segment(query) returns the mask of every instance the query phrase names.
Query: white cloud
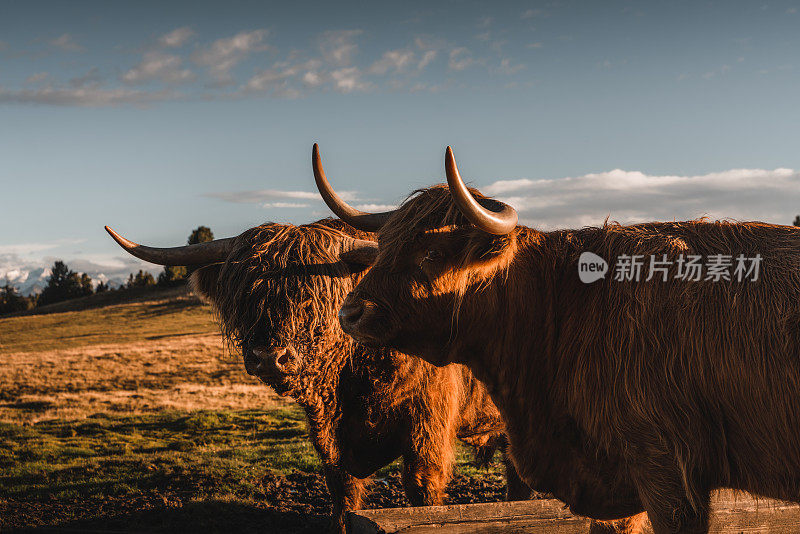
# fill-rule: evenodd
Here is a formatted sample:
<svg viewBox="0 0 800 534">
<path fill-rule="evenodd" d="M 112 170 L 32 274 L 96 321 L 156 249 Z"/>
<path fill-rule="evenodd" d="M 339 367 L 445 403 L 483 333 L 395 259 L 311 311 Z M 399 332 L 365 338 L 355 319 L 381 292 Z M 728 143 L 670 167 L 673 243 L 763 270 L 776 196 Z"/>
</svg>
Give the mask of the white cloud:
<svg viewBox="0 0 800 534">
<path fill-rule="evenodd" d="M 67 33 L 65 33 L 57 38 L 50 41 L 50 45 L 51 44 L 64 51 L 75 52 L 82 52 L 86 49 L 77 43 L 74 39 L 74 37 Z"/>
<path fill-rule="evenodd" d="M 301 96 L 300 91 L 291 86 L 290 82 L 297 78 L 301 79 L 304 84 L 310 87 L 315 87 L 323 83 L 325 77 L 317 71 L 322 65 L 321 60 L 310 60 L 303 63 L 293 64 L 286 62 L 275 63 L 272 68 L 259 71 L 247 81 L 241 89 L 242 93 L 265 92 L 271 92 L 276 96 L 295 98 Z"/>
<path fill-rule="evenodd" d="M 369 72 L 373 74 L 383 75 L 390 71 L 401 72 L 411 65 L 414 60 L 414 52 L 407 50 L 391 50 L 384 53 L 380 60 L 373 63 L 369 68 Z"/>
<path fill-rule="evenodd" d="M 233 83 L 233 78 L 230 71 L 251 53 L 267 50 L 269 46 L 263 43 L 268 33 L 266 30 L 255 30 L 253 31 L 243 31 L 229 38 L 218 39 L 206 47 L 194 53 L 192 58 L 195 63 L 208 68 L 210 74 L 220 85 L 227 85 Z"/>
<path fill-rule="evenodd" d="M 26 78 L 25 83 L 30 84 L 34 84 L 39 83 L 44 81 L 48 78 L 49 74 L 46 72 L 40 72 L 29 76 Z"/>
<path fill-rule="evenodd" d="M 195 33 L 190 27 L 180 27 L 160 37 L 158 43 L 160 46 L 170 48 L 177 48 L 183 46 Z"/>
<path fill-rule="evenodd" d="M 307 72 L 303 74 L 302 80 L 304 84 L 310 87 L 317 87 L 323 83 L 323 79 L 320 73 L 312 70 Z"/>
<path fill-rule="evenodd" d="M 263 208 L 307 208 L 311 205 L 306 203 L 286 202 L 267 202 L 262 205 Z"/>
<path fill-rule="evenodd" d="M 423 55 L 421 59 L 417 65 L 417 70 L 422 70 L 433 61 L 434 61 L 437 55 L 437 50 L 427 50 Z"/>
<path fill-rule="evenodd" d="M 468 50 L 462 46 L 451 50 L 450 53 L 448 66 L 450 70 L 457 71 L 464 70 L 472 64 L 473 60 Z"/>
<path fill-rule="evenodd" d="M 370 88 L 370 84 L 361 80 L 361 71 L 356 67 L 349 67 L 332 71 L 330 74 L 333 80 L 335 89 L 340 92 L 345 93 L 349 93 L 355 91 L 364 91 Z"/>
<path fill-rule="evenodd" d="M 37 89 L 10 90 L 0 87 L 0 104 L 7 103 L 101 107 L 128 104 L 142 105 L 153 102 L 179 98 L 178 94 L 166 90 L 152 92 L 127 89 L 123 88 L 105 89 L 96 86 L 71 88 L 47 86 Z"/>
<path fill-rule="evenodd" d="M 511 60 L 507 58 L 501 60 L 501 63 L 497 70 L 502 74 L 511 75 L 516 73 L 526 68 L 524 64 L 511 64 Z"/>
<path fill-rule="evenodd" d="M 98 68 L 93 66 L 89 71 L 82 75 L 74 77 L 69 80 L 69 86 L 76 88 L 80 88 L 88 86 L 97 86 L 101 81 L 101 77 Z"/>
<path fill-rule="evenodd" d="M 521 14 L 521 18 L 524 19 L 528 19 L 536 17 L 544 14 L 544 10 L 540 9 L 528 9 Z"/>
<path fill-rule="evenodd" d="M 286 200 L 306 200 L 321 201 L 320 197 L 318 192 L 296 191 L 289 191 L 265 189 L 263 190 L 207 193 L 202 196 L 235 203 L 256 203 L 263 204 L 277 202 L 286 202 Z M 347 201 L 351 201 L 357 198 L 356 193 L 351 191 L 337 191 L 340 197 Z"/>
<path fill-rule="evenodd" d="M 356 204 L 354 207 L 357 209 L 368 212 L 378 212 L 394 210 L 398 207 L 397 205 L 387 204 L 367 203 L 362 204 Z"/>
<path fill-rule="evenodd" d="M 149 51 L 145 53 L 141 62 L 122 75 L 122 81 L 129 84 L 139 84 L 157 80 L 167 83 L 182 83 L 190 81 L 194 79 L 194 75 L 191 70 L 182 68 L 182 59 L 178 56 L 157 51 Z"/>
<path fill-rule="evenodd" d="M 59 247 L 83 243 L 87 239 L 61 239 L 56 241 L 44 242 L 34 242 L 9 245 L 0 245 L 0 254 L 28 255 L 34 253 L 41 252 L 47 250 L 51 250 Z"/>
<path fill-rule="evenodd" d="M 713 218 L 733 218 L 739 220 L 761 220 L 781 224 L 790 224 L 797 210 L 797 194 L 800 189 L 800 172 L 789 169 L 780 168 L 772 170 L 739 169 L 693 176 L 649 175 L 636 171 L 617 170 L 558 179 L 526 179 L 498 181 L 480 189 L 485 193 L 494 196 L 514 206 L 527 224 L 543 228 L 559 228 L 601 224 L 606 217 L 624 223 L 641 222 L 655 220 L 683 220 L 706 216 Z"/>
<path fill-rule="evenodd" d="M 349 66 L 358 50 L 358 46 L 354 42 L 355 38 L 363 32 L 360 30 L 339 30 L 337 31 L 328 31 L 323 34 L 320 41 L 320 50 L 325 60 L 330 64 L 337 66 Z"/>
</svg>

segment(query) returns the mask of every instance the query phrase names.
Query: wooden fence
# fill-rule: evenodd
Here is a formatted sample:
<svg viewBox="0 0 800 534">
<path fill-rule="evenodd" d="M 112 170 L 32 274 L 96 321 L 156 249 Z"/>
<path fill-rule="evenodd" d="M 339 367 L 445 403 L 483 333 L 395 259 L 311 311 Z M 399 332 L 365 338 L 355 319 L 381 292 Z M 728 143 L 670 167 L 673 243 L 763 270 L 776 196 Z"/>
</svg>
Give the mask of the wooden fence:
<svg viewBox="0 0 800 534">
<path fill-rule="evenodd" d="M 561 501 L 550 499 L 526 501 L 367 510 L 351 512 L 348 517 L 350 533 L 355 534 L 401 533 L 406 534 L 455 534 L 480 533 L 484 534 L 507 533 L 587 534 L 589 530 L 589 519 L 572 515 Z M 767 499 L 757 499 L 727 491 L 721 491 L 712 500 L 713 515 L 711 522 L 711 532 L 720 534 L 783 533 L 800 533 L 800 506 Z M 648 521 L 641 530 L 643 534 L 652 532 Z"/>
</svg>

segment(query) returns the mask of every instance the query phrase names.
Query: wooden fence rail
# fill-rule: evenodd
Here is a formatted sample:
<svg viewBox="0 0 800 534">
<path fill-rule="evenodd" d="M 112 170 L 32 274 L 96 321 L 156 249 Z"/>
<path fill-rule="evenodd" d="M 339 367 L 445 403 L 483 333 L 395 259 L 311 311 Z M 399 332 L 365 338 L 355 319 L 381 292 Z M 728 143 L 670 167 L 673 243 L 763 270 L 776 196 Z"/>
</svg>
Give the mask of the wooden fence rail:
<svg viewBox="0 0 800 534">
<path fill-rule="evenodd" d="M 348 517 L 350 533 L 355 534 L 434 534 L 508 533 L 587 534 L 589 530 L 589 519 L 572 515 L 561 501 L 550 499 L 526 501 L 367 510 L 351 512 Z M 757 499 L 727 491 L 721 491 L 712 500 L 713 515 L 711 522 L 711 532 L 716 534 L 791 533 L 800 532 L 800 506 L 767 499 Z M 643 527 L 642 534 L 652 533 L 647 522 Z"/>
</svg>

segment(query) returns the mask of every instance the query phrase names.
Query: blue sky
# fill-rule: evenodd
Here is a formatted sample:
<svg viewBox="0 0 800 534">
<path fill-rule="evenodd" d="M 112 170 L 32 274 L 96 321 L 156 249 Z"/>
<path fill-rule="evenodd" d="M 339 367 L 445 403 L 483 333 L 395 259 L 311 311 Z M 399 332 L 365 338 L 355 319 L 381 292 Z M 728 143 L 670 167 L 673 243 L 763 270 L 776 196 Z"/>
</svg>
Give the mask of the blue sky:
<svg viewBox="0 0 800 534">
<path fill-rule="evenodd" d="M 330 180 L 356 204 L 377 209 L 398 203 L 413 189 L 443 180 L 443 147 L 453 144 L 463 175 L 479 187 L 517 206 L 525 223 L 545 228 L 599 224 L 606 216 L 626 222 L 711 216 L 788 223 L 800 209 L 800 148 L 797 141 L 800 112 L 800 1 L 760 2 L 403 2 L 381 3 L 139 2 L 8 2 L 0 6 L 0 176 L 4 197 L 0 238 L 0 277 L 60 258 L 88 272 L 126 272 L 139 264 L 125 258 L 101 229 L 107 223 L 135 240 L 157 245 L 183 244 L 191 229 L 203 223 L 225 237 L 267 220 L 302 223 L 328 214 L 315 195 L 310 167 L 310 145 L 319 141 Z"/>
</svg>

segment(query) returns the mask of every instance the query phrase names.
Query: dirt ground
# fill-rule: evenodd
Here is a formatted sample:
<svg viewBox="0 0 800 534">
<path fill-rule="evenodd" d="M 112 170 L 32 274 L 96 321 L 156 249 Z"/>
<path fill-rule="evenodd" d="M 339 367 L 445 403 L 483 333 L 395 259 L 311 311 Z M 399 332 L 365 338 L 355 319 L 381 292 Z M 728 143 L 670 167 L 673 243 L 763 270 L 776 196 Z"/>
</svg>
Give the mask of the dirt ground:
<svg viewBox="0 0 800 534">
<path fill-rule="evenodd" d="M 296 472 L 285 476 L 267 474 L 262 480 L 263 500 L 258 503 L 243 503 L 234 501 L 212 500 L 197 501 L 188 496 L 175 495 L 166 492 L 160 496 L 131 499 L 114 497 L 75 503 L 46 502 L 22 503 L 11 501 L 0 501 L 0 516 L 14 515 L 16 525 L 47 523 L 36 527 L 10 527 L 2 532 L 231 532 L 234 527 L 236 532 L 304 533 L 317 534 L 327 526 L 329 500 L 323 476 L 315 473 Z M 489 502 L 503 500 L 504 481 L 497 477 L 482 481 L 463 475 L 456 475 L 448 487 L 451 503 Z M 394 472 L 377 480 L 371 486 L 366 508 L 385 508 L 409 505 L 404 497 L 399 473 Z M 65 522 L 49 522 L 42 519 L 57 516 L 68 515 L 79 515 L 86 518 Z M 66 511 L 65 507 L 76 509 Z"/>
</svg>

